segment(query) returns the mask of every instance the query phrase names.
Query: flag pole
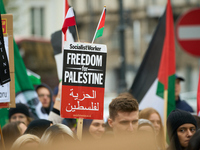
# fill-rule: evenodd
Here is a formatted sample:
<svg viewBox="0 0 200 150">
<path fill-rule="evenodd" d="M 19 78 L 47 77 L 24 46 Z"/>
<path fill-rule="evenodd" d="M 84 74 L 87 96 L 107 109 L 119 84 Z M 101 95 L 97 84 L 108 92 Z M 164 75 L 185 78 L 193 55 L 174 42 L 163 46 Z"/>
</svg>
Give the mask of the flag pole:
<svg viewBox="0 0 200 150">
<path fill-rule="evenodd" d="M 92 44 L 93 44 L 97 31 L 102 17 L 103 15 L 104 10 L 106 7 L 106 6 L 105 4 L 100 18 L 100 19 L 98 23 L 98 25 L 95 32 L 92 42 Z"/>
<path fill-rule="evenodd" d="M 77 35 L 78 41 L 79 43 L 80 41 L 78 33 L 77 25 L 75 25 Z"/>
<path fill-rule="evenodd" d="M 167 136 L 167 104 L 168 104 L 168 90 L 164 90 L 164 138 L 165 138 L 165 142 L 167 138 L 166 136 Z M 166 143 L 166 142 L 165 143 Z"/>
<path fill-rule="evenodd" d="M 82 133 L 83 123 L 83 119 L 81 118 L 78 119 L 77 130 L 77 136 L 80 141 L 82 140 Z"/>
<path fill-rule="evenodd" d="M 5 145 L 3 135 L 1 127 L 1 123 L 0 126 L 0 133 L 2 145 L 3 146 L 3 150 L 7 150 L 5 148 Z"/>
</svg>

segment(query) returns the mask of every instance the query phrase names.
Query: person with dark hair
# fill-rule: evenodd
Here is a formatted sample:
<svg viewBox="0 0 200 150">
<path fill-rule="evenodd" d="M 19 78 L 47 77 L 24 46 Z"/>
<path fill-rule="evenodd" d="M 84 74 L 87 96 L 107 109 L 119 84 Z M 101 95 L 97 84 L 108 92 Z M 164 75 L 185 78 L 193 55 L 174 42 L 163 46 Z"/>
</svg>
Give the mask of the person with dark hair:
<svg viewBox="0 0 200 150">
<path fill-rule="evenodd" d="M 83 138 L 88 139 L 97 139 L 97 140 L 102 138 L 102 137 L 105 132 L 105 124 L 104 120 L 99 120 L 93 119 L 95 120 L 89 119 L 84 119 L 83 122 Z"/>
<path fill-rule="evenodd" d="M 186 150 L 188 146 L 189 141 L 196 131 L 197 125 L 196 121 L 192 115 L 188 112 L 178 109 L 174 110 L 169 114 L 169 115 L 167 119 L 167 129 L 168 135 L 170 142 L 170 146 L 169 144 L 168 150 Z"/>
<path fill-rule="evenodd" d="M 66 125 L 67 126 L 74 132 L 76 131 L 77 121 L 75 118 L 65 118 L 62 120 L 62 124 Z"/>
<path fill-rule="evenodd" d="M 117 136 L 121 134 L 129 135 L 136 132 L 138 127 L 139 111 L 138 104 L 137 100 L 131 97 L 121 96 L 118 97 L 114 99 L 113 99 L 109 105 L 109 117 L 108 122 L 109 126 L 113 129 L 114 136 Z"/>
<path fill-rule="evenodd" d="M 53 125 L 53 122 L 48 120 L 42 119 L 36 119 L 38 120 L 33 120 L 28 126 L 24 134 L 32 134 L 38 136 L 40 139 L 42 135 L 46 129 L 52 125 Z"/>
<path fill-rule="evenodd" d="M 199 150 L 200 148 L 200 129 L 198 130 L 197 131 L 191 138 L 189 142 L 187 150 Z"/>
<path fill-rule="evenodd" d="M 125 92 L 121 93 L 117 96 L 120 97 L 125 97 L 134 98 L 132 94 L 129 92 Z"/>
<path fill-rule="evenodd" d="M 9 122 L 14 122 L 19 121 L 23 122 L 27 127 L 29 124 L 32 120 L 32 117 L 31 119 L 29 109 L 25 104 L 19 103 L 17 103 L 16 106 L 16 108 L 10 108 L 9 111 Z"/>
<path fill-rule="evenodd" d="M 48 115 L 49 114 L 53 107 L 53 96 L 51 88 L 47 85 L 43 83 L 37 86 L 36 87 L 35 89 L 38 95 L 39 99 L 42 104 L 42 109 L 43 107 L 45 111 Z"/>
<path fill-rule="evenodd" d="M 185 80 L 185 79 L 181 77 L 176 75 L 175 86 L 175 96 L 176 104 L 176 108 L 179 109 L 193 113 L 194 111 L 190 105 L 185 101 L 183 100 L 181 100 L 180 95 L 181 89 L 180 82 L 186 81 Z"/>
</svg>

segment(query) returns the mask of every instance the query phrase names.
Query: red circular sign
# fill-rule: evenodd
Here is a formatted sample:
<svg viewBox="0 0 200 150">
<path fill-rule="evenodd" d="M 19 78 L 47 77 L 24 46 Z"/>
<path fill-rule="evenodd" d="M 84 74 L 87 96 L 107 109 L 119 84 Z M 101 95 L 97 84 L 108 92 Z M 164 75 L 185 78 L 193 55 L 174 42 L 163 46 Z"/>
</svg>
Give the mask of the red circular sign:
<svg viewBox="0 0 200 150">
<path fill-rule="evenodd" d="M 182 48 L 183 49 L 187 52 L 195 56 L 200 56 L 200 8 L 195 8 L 197 9 L 193 9 L 184 14 L 179 18 L 177 23 L 176 26 L 176 37 L 178 42 Z"/>
</svg>

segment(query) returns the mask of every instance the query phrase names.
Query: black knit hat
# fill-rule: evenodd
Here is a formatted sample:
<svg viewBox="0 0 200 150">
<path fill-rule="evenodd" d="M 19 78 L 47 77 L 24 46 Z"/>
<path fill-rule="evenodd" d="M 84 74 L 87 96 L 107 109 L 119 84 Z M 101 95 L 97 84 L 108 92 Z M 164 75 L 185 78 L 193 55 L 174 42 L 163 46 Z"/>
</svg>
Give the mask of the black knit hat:
<svg viewBox="0 0 200 150">
<path fill-rule="evenodd" d="M 188 112 L 178 109 L 174 110 L 173 110 L 169 115 L 167 119 L 167 130 L 169 138 L 170 140 L 172 137 L 176 132 L 179 126 L 184 125 L 182 124 L 190 123 L 194 125 L 195 125 L 196 129 L 197 128 L 197 124 L 195 118 Z"/>
<path fill-rule="evenodd" d="M 25 104 L 19 103 L 17 103 L 16 106 L 16 108 L 10 108 L 9 111 L 9 120 L 13 114 L 17 113 L 21 113 L 28 117 L 30 117 L 29 109 L 28 108 Z"/>
</svg>

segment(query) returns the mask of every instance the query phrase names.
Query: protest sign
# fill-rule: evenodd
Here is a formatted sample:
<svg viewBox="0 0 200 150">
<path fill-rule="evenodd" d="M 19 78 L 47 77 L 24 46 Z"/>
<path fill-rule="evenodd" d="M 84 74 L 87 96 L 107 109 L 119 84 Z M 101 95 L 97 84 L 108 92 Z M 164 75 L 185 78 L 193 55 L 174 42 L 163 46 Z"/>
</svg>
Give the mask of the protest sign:
<svg viewBox="0 0 200 150">
<path fill-rule="evenodd" d="M 8 60 L 9 60 L 9 68 L 11 81 L 2 85 L 0 85 L 0 108 L 16 107 L 15 106 L 15 90 L 14 73 L 14 60 L 13 43 L 13 16 L 10 14 L 4 14 L 2 15 L 1 16 L 2 24 L 2 28 L 4 39 L 5 48 Z"/>
<path fill-rule="evenodd" d="M 83 43 L 79 43 L 73 42 L 75 43 L 66 42 L 64 46 L 63 57 L 63 64 L 62 83 L 61 106 L 61 117 L 66 118 L 72 118 L 95 119 L 103 119 L 104 95 L 105 75 L 106 65 L 107 49 L 106 45 L 97 44 Z"/>
<path fill-rule="evenodd" d="M 6 28 L 5 24 L 6 26 L 6 21 L 3 20 L 2 22 L 1 17 L 0 15 L 0 24 L 2 25 L 0 29 L 0 85 L 2 85 L 6 83 L 10 82 L 10 73 L 9 68 L 8 57 L 8 53 L 6 52 L 4 40 L 3 32 L 5 33 Z"/>
</svg>

